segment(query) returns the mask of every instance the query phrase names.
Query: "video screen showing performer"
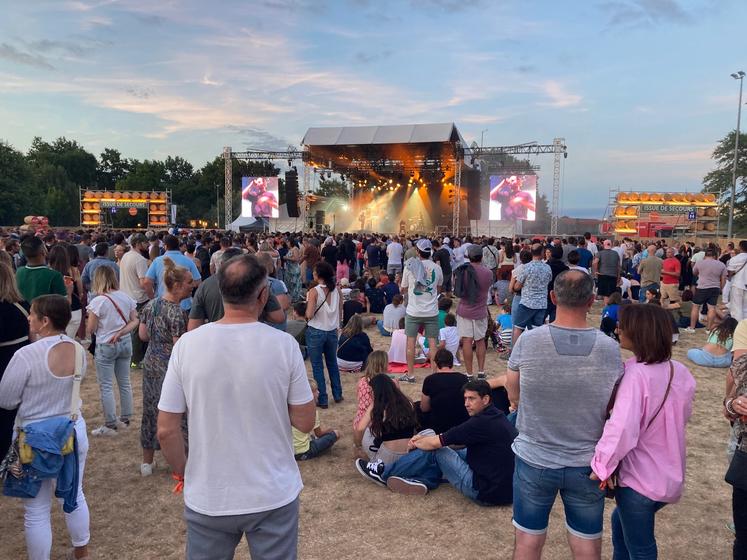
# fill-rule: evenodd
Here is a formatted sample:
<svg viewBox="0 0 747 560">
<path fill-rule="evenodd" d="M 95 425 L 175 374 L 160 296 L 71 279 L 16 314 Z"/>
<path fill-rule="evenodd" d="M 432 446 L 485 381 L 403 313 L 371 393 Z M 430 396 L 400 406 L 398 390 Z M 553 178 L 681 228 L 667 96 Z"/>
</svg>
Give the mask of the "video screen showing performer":
<svg viewBox="0 0 747 560">
<path fill-rule="evenodd" d="M 241 217 L 250 217 L 279 218 L 279 213 L 278 199 L 279 201 L 278 181 L 278 177 L 242 177 L 242 198 Z"/>
<path fill-rule="evenodd" d="M 536 193 L 537 179 L 536 175 L 510 175 L 506 176 L 499 175 L 490 177 L 489 214 L 489 220 L 505 220 L 509 221 L 522 220 L 534 221 L 536 217 Z"/>
</svg>

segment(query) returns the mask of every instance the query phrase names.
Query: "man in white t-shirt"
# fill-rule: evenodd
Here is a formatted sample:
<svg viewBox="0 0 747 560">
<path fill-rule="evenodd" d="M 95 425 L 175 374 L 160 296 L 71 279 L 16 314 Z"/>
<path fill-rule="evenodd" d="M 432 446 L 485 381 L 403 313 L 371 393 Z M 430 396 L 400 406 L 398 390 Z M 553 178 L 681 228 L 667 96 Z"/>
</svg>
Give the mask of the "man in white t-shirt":
<svg viewBox="0 0 747 560">
<path fill-rule="evenodd" d="M 387 260 L 387 273 L 391 274 L 402 273 L 403 246 L 399 241 L 399 238 L 395 236 L 386 248 Z"/>
<path fill-rule="evenodd" d="M 300 350 L 292 336 L 260 322 L 259 318 L 270 293 L 266 271 L 252 254 L 233 258 L 217 272 L 224 309 L 224 318 L 182 335 L 173 348 L 159 403 L 158 436 L 164 455 L 176 474 L 183 474 L 188 559 L 231 558 L 242 536 L 246 534 L 252 558 L 297 558 L 299 495 L 303 486 L 293 452 L 291 426 L 306 434 L 314 428 L 315 406 Z M 189 411 L 189 457 L 187 461 L 181 428 L 182 416 Z"/>
<path fill-rule="evenodd" d="M 211 256 L 210 261 L 210 274 L 216 274 L 216 273 L 220 266 L 219 265 L 221 257 L 227 248 L 231 247 L 231 238 L 225 236 L 220 239 L 220 249 L 216 250 Z"/>
<path fill-rule="evenodd" d="M 414 371 L 415 347 L 419 329 L 422 326 L 430 348 L 436 348 L 439 333 L 438 312 L 438 295 L 443 282 L 443 275 L 440 267 L 430 260 L 432 252 L 432 243 L 427 239 L 420 239 L 416 245 L 418 256 L 407 261 L 402 275 L 401 290 L 407 289 L 407 303 L 405 321 L 405 330 L 408 338 L 407 345 L 407 356 L 408 374 L 402 377 L 401 381 L 415 382 Z"/>
<path fill-rule="evenodd" d="M 120 261 L 120 289 L 128 295 L 136 302 L 138 312 L 143 308 L 147 302 L 155 296 L 151 284 L 146 281 L 146 275 L 149 265 L 148 261 L 141 253 L 147 251 L 149 246 L 146 236 L 140 233 L 136 233 L 131 238 L 131 249 L 125 253 Z M 144 357 L 147 346 L 140 338 L 136 329 L 132 334 L 132 344 L 133 350 L 131 359 L 133 364 L 140 364 Z"/>
</svg>

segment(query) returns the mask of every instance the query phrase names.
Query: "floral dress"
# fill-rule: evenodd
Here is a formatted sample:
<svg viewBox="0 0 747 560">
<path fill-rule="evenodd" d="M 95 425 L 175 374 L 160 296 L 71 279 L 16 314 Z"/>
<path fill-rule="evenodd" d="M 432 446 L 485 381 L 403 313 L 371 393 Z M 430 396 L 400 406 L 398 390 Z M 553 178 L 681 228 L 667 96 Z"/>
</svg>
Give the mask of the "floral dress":
<svg viewBox="0 0 747 560">
<path fill-rule="evenodd" d="M 143 407 L 141 430 L 141 446 L 145 449 L 160 449 L 156 436 L 158 409 L 162 386 L 173 347 L 173 339 L 179 337 L 187 331 L 187 314 L 183 311 L 178 303 L 173 303 L 161 298 L 156 298 L 145 305 L 141 311 L 140 320 L 146 327 L 150 338 L 143 362 L 143 383 L 142 387 Z M 185 422 L 183 428 L 187 427 Z"/>
</svg>

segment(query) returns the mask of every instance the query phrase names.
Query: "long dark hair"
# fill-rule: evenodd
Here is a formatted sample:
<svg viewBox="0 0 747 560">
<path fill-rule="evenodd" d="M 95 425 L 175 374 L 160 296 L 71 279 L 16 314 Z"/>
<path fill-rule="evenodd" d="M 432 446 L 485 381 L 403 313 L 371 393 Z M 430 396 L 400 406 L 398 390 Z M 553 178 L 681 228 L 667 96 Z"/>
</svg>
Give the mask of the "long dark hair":
<svg viewBox="0 0 747 560">
<path fill-rule="evenodd" d="M 713 329 L 712 333 L 717 334 L 717 340 L 719 344 L 726 345 L 728 339 L 732 337 L 735 330 L 739 322 L 733 317 L 725 317 L 718 326 Z"/>
<path fill-rule="evenodd" d="M 68 253 L 66 249 L 59 245 L 55 245 L 49 250 L 48 261 L 49 267 L 59 272 L 64 276 L 70 276 L 70 261 Z"/>
<path fill-rule="evenodd" d="M 330 264 L 325 261 L 320 261 L 314 266 L 314 270 L 320 283 L 324 285 L 329 291 L 333 291 L 336 287 L 335 272 Z"/>
<path fill-rule="evenodd" d="M 625 305 L 620 307 L 619 316 L 619 328 L 630 341 L 633 346 L 632 350 L 638 362 L 653 364 L 665 362 L 671 359 L 672 351 L 672 337 L 673 331 L 671 314 L 658 305 Z"/>
<path fill-rule="evenodd" d="M 413 405 L 409 398 L 401 392 L 389 376 L 385 374 L 377 374 L 369 380 L 373 395 L 373 405 L 370 430 L 374 438 L 381 438 L 387 432 L 394 432 L 417 426 L 417 419 Z"/>
<path fill-rule="evenodd" d="M 504 248 L 504 252 L 505 258 L 512 259 L 513 259 L 515 254 L 514 249 L 512 242 L 508 241 L 505 244 Z"/>
</svg>

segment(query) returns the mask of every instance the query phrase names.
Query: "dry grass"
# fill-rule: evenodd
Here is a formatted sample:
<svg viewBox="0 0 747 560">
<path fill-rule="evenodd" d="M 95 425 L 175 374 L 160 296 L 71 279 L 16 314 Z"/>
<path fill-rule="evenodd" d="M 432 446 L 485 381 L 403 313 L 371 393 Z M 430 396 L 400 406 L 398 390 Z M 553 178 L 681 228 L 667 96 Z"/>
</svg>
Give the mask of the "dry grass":
<svg viewBox="0 0 747 560">
<path fill-rule="evenodd" d="M 510 508 L 482 508 L 472 504 L 446 484 L 422 499 L 393 494 L 362 479 L 352 465 L 351 423 L 355 412 L 355 375 L 343 375 L 345 402 L 322 412 L 322 424 L 343 430 L 343 438 L 326 456 L 300 464 L 305 486 L 302 497 L 299 556 L 304 559 L 375 557 L 379 559 L 412 558 L 460 559 L 469 557 L 510 558 L 513 540 Z M 172 559 L 183 558 L 185 539 L 181 496 L 171 494 L 172 482 L 166 469 L 161 467 L 153 477 L 142 479 L 139 474 L 140 457 L 138 420 L 128 432 L 111 439 L 92 439 L 85 475 L 85 490 L 91 513 L 91 549 L 96 559 Z M 661 559 L 729 558 L 732 536 L 725 526 L 731 515 L 730 489 L 722 480 L 727 465 L 725 447 L 729 427 L 719 412 L 726 370 L 700 368 L 689 364 L 698 384 L 693 416 L 688 429 L 688 464 L 685 496 L 680 503 L 663 509 L 657 516 L 657 533 Z M 2 558 L 25 558 L 21 501 L 2 497 L 0 501 L 0 532 L 3 536 Z M 570 557 L 566 542 L 562 506 L 557 502 L 552 517 L 544 558 L 563 559 Z M 102 422 L 98 389 L 92 367 L 83 384 L 84 414 L 91 429 Z M 61 514 L 55 510 L 53 559 L 64 557 L 68 539 Z M 682 334 L 674 357 L 686 364 L 685 350 L 704 342 L 703 332 L 693 335 Z M 487 370 L 493 374 L 503 371 L 506 363 L 490 352 Z M 605 515 L 604 558 L 611 557 L 608 502 Z M 140 405 L 140 372 L 132 373 L 137 413 Z M 388 349 L 388 340 L 368 330 L 376 349 Z M 418 398 L 420 384 L 404 386 L 410 397 Z M 242 543 L 236 557 L 247 558 L 246 546 Z M 572 414 L 574 403 L 558 403 Z M 598 324 L 598 306 L 591 322 Z M 426 375 L 419 369 L 419 382 Z"/>
</svg>

